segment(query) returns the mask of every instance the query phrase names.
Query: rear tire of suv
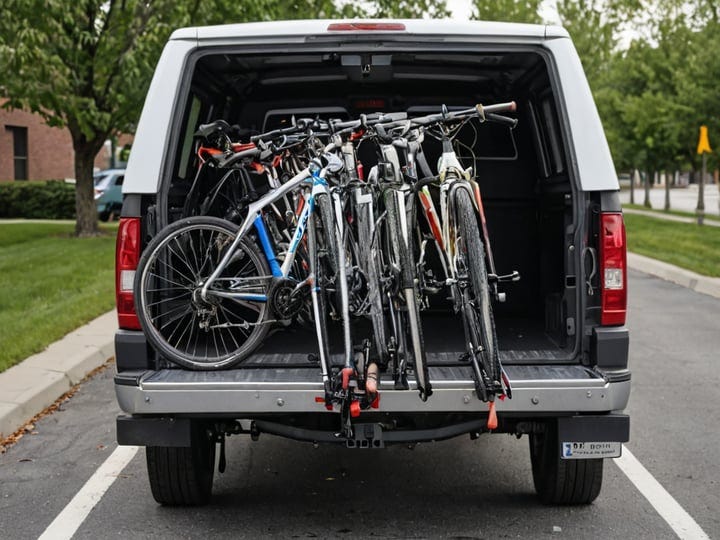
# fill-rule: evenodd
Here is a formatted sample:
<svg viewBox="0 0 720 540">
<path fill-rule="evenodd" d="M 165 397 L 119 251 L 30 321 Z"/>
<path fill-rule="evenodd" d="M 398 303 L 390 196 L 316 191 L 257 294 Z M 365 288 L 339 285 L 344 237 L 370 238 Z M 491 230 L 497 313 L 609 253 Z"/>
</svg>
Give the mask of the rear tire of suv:
<svg viewBox="0 0 720 540">
<path fill-rule="evenodd" d="M 599 494 L 602 486 L 603 464 L 603 459 L 561 459 L 560 454 L 560 447 L 557 434 L 557 424 L 554 420 L 547 424 L 547 429 L 541 433 L 531 433 L 529 439 L 533 479 L 536 491 L 540 499 L 544 504 L 555 505 L 578 505 L 589 504 L 595 500 Z"/>
<path fill-rule="evenodd" d="M 190 447 L 146 447 L 146 454 L 147 467 L 151 490 L 154 498 L 160 504 L 171 506 L 197 506 L 207 504 L 211 496 L 215 461 L 215 442 L 201 425 L 193 426 Z"/>
</svg>

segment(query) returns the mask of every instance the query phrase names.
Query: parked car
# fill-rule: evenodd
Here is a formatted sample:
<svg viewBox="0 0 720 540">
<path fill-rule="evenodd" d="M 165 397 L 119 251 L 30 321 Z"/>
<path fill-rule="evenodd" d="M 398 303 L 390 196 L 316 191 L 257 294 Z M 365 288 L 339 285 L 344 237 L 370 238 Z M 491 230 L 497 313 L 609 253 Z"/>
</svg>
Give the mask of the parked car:
<svg viewBox="0 0 720 540">
<path fill-rule="evenodd" d="M 542 502 L 557 504 L 588 504 L 600 494 L 604 458 L 617 457 L 629 436 L 629 418 L 624 412 L 629 396 L 626 245 L 618 182 L 605 136 L 581 63 L 566 30 L 553 26 L 483 22 L 431 21 L 313 21 L 259 23 L 180 29 L 172 35 L 163 52 L 145 102 L 127 171 L 117 247 L 117 311 L 115 391 L 123 414 L 116 419 L 118 444 L 146 446 L 148 472 L 153 495 L 162 504 L 203 504 L 211 497 L 216 450 L 229 434 L 257 437 L 272 434 L 312 443 L 340 444 L 350 448 L 372 448 L 502 432 L 528 438 L 534 485 Z M 433 395 L 421 401 L 411 369 L 407 391 L 381 371 L 379 408 L 357 409 L 339 437 L 341 410 L 326 403 L 316 357 L 316 336 L 293 325 L 276 324 L 262 346 L 242 363 L 229 369 L 190 370 L 173 361 L 161 347 L 152 345 L 137 316 L 138 262 L 155 249 L 170 227 L 183 227 L 192 200 L 205 193 L 213 205 L 223 202 L 214 189 L 229 176 L 197 179 L 195 134 L 200 126 L 220 119 L 253 133 L 276 129 L 303 117 L 370 118 L 369 112 L 423 114 L 515 100 L 517 127 L 498 132 L 480 127 L 457 133 L 462 167 L 474 170 L 481 189 L 496 268 L 519 270 L 520 282 L 498 283 L 502 294 L 493 307 L 500 353 L 513 396 L 496 403 L 497 425 L 489 420 L 488 404 L 479 399 L 461 322 L 447 303 L 421 313 Z M 159 325 L 187 316 L 189 327 L 215 328 L 207 322 L 220 301 L 208 302 L 202 288 L 204 276 L 184 276 L 196 280 L 190 302 L 182 305 L 171 295 L 157 303 Z M 445 150 L 429 135 L 425 138 L 427 161 L 433 167 Z M 264 178 L 269 162 L 242 174 Z M 175 242 L 168 247 L 174 260 L 183 259 L 172 251 L 186 248 Z M 238 216 L 236 208 L 223 208 L 218 215 Z M 367 171 L 377 156 L 361 157 Z M 208 242 L 205 251 L 228 245 Z M 191 339 L 178 331 L 175 340 Z"/>
<path fill-rule="evenodd" d="M 99 219 L 102 221 L 107 221 L 112 217 L 119 217 L 122 206 L 122 187 L 125 175 L 125 169 L 108 169 L 94 173 L 94 184 L 95 198 Z"/>
</svg>

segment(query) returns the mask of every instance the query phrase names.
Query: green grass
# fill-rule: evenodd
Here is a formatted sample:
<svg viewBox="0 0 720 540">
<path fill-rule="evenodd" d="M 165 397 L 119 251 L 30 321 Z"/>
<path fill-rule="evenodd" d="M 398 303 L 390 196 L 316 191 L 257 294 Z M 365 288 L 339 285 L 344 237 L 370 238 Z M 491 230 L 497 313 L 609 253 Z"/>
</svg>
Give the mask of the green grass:
<svg viewBox="0 0 720 540">
<path fill-rule="evenodd" d="M 116 225 L 102 226 L 104 236 L 82 239 L 72 237 L 74 224 L 49 222 L 45 223 L 0 223 L 0 330 L 0 372 L 39 351 L 69 332 L 114 307 L 114 258 Z"/>
<path fill-rule="evenodd" d="M 631 251 L 669 263 L 707 276 L 720 277 L 720 227 L 704 226 L 700 227 L 695 224 L 669 221 L 663 219 L 631 214 L 624 214 L 627 232 L 628 247 Z"/>
</svg>

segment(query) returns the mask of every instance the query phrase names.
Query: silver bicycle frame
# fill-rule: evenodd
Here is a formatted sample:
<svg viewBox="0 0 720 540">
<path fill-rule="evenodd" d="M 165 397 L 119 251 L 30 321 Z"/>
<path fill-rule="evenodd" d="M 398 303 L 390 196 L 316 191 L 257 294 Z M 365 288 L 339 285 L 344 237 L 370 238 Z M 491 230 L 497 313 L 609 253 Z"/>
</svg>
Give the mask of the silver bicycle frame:
<svg viewBox="0 0 720 540">
<path fill-rule="evenodd" d="M 248 214 L 241 226 L 232 244 L 225 254 L 215 270 L 205 282 L 201 290 L 201 297 L 206 301 L 209 288 L 224 270 L 234 255 L 242 240 L 251 229 L 257 217 L 262 209 L 268 206 L 295 189 L 307 179 L 311 176 L 309 169 L 305 168 L 287 182 L 278 188 L 270 192 L 248 206 Z"/>
</svg>

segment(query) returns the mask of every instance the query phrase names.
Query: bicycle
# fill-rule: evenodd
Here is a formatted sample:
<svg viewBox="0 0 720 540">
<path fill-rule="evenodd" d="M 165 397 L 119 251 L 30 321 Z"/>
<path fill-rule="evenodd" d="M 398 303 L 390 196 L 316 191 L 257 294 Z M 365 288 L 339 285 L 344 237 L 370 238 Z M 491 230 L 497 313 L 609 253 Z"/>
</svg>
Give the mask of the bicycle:
<svg viewBox="0 0 720 540">
<path fill-rule="evenodd" d="M 488 429 L 498 427 L 495 412 L 495 396 L 512 397 L 512 391 L 508 379 L 500 362 L 491 299 L 504 301 L 504 294 L 498 292 L 497 284 L 504 281 L 516 281 L 521 278 L 516 271 L 502 277 L 496 273 L 479 185 L 472 175 L 472 168 L 463 169 L 453 147 L 450 123 L 462 124 L 472 118 L 502 123 L 514 129 L 517 120 L 495 113 L 515 110 L 515 103 L 511 102 L 450 112 L 445 107 L 440 114 L 413 119 L 413 124 L 424 128 L 439 127 L 442 153 L 438 163 L 438 175 L 426 178 L 414 185 L 430 232 L 429 236 L 440 256 L 445 277 L 444 282 L 432 284 L 449 286 L 455 310 L 461 314 L 466 338 L 467 356 L 473 368 L 477 397 L 489 403 Z M 440 212 L 438 216 L 428 185 L 439 184 Z M 420 266 L 424 263 L 424 248 Z M 424 282 L 435 280 L 427 277 Z"/>
<path fill-rule="evenodd" d="M 379 214 L 377 226 L 372 236 L 371 249 L 377 249 L 379 260 L 380 280 L 383 284 L 384 307 L 389 315 L 387 353 L 393 364 L 393 376 L 395 389 L 408 389 L 407 371 L 411 354 L 413 362 L 417 389 L 421 400 L 426 401 L 432 392 L 424 345 L 418 300 L 419 294 L 416 277 L 415 253 L 412 225 L 415 221 L 414 194 L 412 188 L 414 179 L 401 170 L 399 156 L 392 137 L 387 134 L 386 128 L 408 120 L 395 120 L 384 124 L 377 123 L 371 136 L 378 144 L 379 164 L 371 170 L 369 181 L 374 185 L 383 209 Z"/>
<path fill-rule="evenodd" d="M 163 356 L 186 368 L 203 370 L 222 369 L 238 364 L 260 345 L 271 324 L 291 315 L 310 298 L 312 302 L 323 381 L 329 401 L 332 393 L 325 315 L 325 265 L 320 260 L 328 253 L 324 245 L 318 246 L 317 230 L 333 231 L 333 224 L 320 221 L 330 219 L 331 213 L 315 211 L 321 201 L 330 202 L 326 175 L 343 165 L 331 153 L 315 160 L 282 185 L 247 205 L 245 218 L 239 226 L 218 218 L 203 216 L 185 218 L 167 227 L 153 238 L 139 263 L 135 282 L 136 306 L 141 325 L 150 341 Z M 263 209 L 301 187 L 303 191 L 304 204 L 282 263 L 278 260 L 262 216 Z M 306 276 L 291 276 L 290 272 L 301 241 L 306 241 L 310 268 Z M 226 168 L 258 158 L 262 150 L 256 147 L 231 154 L 223 163 Z M 259 247 L 251 236 L 253 230 Z"/>
</svg>

